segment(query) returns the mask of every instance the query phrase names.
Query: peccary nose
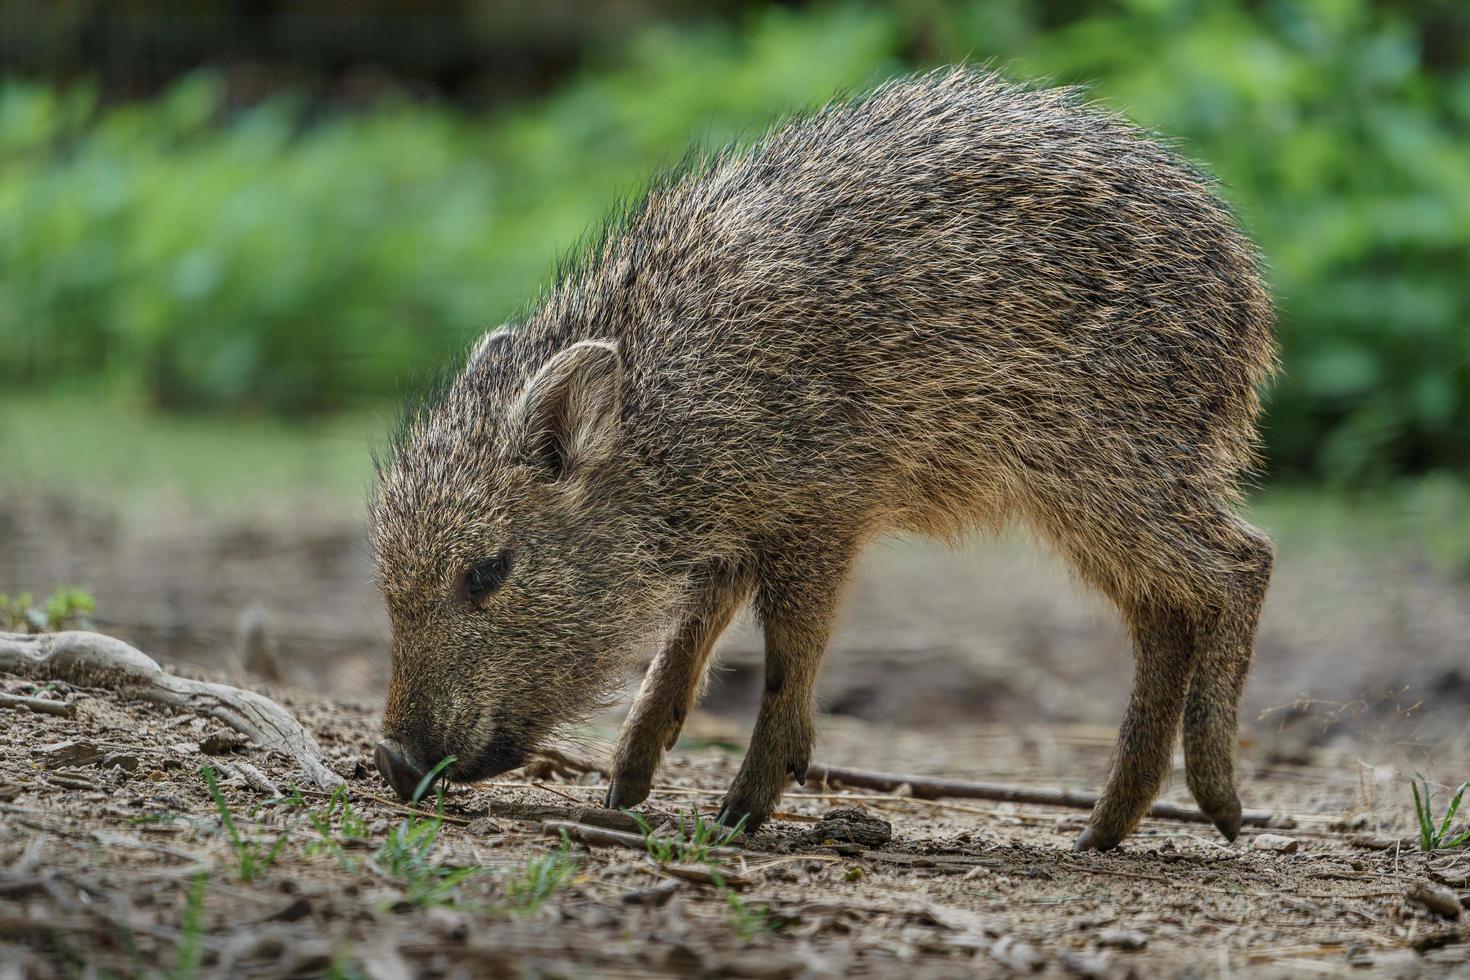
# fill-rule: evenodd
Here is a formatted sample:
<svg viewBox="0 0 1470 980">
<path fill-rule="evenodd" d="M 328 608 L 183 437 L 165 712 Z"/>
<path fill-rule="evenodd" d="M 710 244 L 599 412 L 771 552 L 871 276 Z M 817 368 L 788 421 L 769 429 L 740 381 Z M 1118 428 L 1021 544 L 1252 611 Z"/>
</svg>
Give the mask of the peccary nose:
<svg viewBox="0 0 1470 980">
<path fill-rule="evenodd" d="M 419 764 L 402 744 L 390 738 L 382 741 L 375 747 L 374 760 L 380 773 L 400 800 L 411 801 L 419 785 L 424 779 L 427 769 Z"/>
</svg>

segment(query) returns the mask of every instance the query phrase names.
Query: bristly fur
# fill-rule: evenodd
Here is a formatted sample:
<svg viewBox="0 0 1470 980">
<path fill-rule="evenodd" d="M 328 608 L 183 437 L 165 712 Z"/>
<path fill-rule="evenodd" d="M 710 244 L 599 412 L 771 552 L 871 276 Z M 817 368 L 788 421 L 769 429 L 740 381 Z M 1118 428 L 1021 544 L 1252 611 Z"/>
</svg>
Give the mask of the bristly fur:
<svg viewBox="0 0 1470 980">
<path fill-rule="evenodd" d="M 1111 847 L 1132 828 L 1160 786 L 1182 721 L 1191 792 L 1228 837 L 1240 826 L 1233 765 L 1236 712 L 1273 556 L 1269 541 L 1230 511 L 1254 458 L 1260 389 L 1274 369 L 1273 313 L 1255 252 L 1205 177 L 1148 134 L 1062 90 L 1027 90 L 988 72 L 953 68 L 897 81 L 772 130 L 750 148 L 691 158 L 611 215 L 517 326 L 485 336 L 439 401 L 414 414 L 371 507 L 379 576 L 394 624 L 395 661 L 384 731 L 431 763 L 444 753 L 481 757 L 487 745 L 526 747 L 597 703 L 654 639 L 664 639 L 620 739 L 610 802 L 636 805 L 700 691 L 713 643 L 738 609 L 752 601 L 766 631 L 767 686 L 750 751 L 727 800 L 728 817 L 768 815 L 790 775 L 803 775 L 813 739 L 811 687 L 852 557 L 878 533 L 900 531 L 950 537 L 1023 521 L 1118 605 L 1136 637 L 1137 673 L 1108 787 L 1079 846 Z M 496 594 L 467 599 L 464 582 L 478 562 L 513 554 L 509 576 Z"/>
</svg>

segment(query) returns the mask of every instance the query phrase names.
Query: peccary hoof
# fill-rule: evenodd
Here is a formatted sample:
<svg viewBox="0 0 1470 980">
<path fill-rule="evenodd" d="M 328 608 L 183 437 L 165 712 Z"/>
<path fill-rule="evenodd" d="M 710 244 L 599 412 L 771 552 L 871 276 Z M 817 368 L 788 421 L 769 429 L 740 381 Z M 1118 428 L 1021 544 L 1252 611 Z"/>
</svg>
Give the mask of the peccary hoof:
<svg viewBox="0 0 1470 980">
<path fill-rule="evenodd" d="M 1242 809 L 1238 801 L 1234 801 L 1223 814 L 1215 815 L 1212 821 L 1217 830 L 1230 842 L 1234 843 L 1238 838 L 1243 822 L 1243 816 Z"/>
<path fill-rule="evenodd" d="M 725 807 L 717 817 L 717 823 L 724 827 L 732 829 L 739 828 L 743 834 L 753 832 L 764 823 L 764 818 L 744 810 Z"/>
<path fill-rule="evenodd" d="M 1106 839 L 1093 827 L 1089 825 L 1082 832 L 1076 840 L 1073 847 L 1073 852 L 1082 852 L 1091 850 L 1102 851 L 1109 851 L 1116 847 L 1119 842 L 1117 839 L 1111 840 Z"/>
<path fill-rule="evenodd" d="M 649 795 L 649 788 L 615 781 L 610 785 L 605 798 L 605 807 L 609 809 L 618 810 L 630 809 L 642 803 Z"/>
</svg>

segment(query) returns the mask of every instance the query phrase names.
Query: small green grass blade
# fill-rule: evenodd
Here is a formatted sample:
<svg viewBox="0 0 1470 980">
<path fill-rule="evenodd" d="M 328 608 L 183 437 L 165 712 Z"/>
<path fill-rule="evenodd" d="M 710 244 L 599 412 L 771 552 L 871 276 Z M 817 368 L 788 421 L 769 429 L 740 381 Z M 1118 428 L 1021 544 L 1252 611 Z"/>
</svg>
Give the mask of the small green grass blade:
<svg viewBox="0 0 1470 980">
<path fill-rule="evenodd" d="M 1442 840 L 1449 832 L 1453 818 L 1459 808 L 1470 781 L 1460 783 L 1455 790 L 1441 825 L 1437 838 Z"/>
<path fill-rule="evenodd" d="M 420 780 L 412 796 L 412 803 L 417 804 L 434 784 L 445 770 L 457 761 L 457 757 L 452 755 L 442 760 Z M 442 804 L 442 790 L 441 792 L 441 806 Z"/>
<path fill-rule="evenodd" d="M 1414 798 L 1415 812 L 1419 827 L 1420 845 L 1422 851 L 1430 851 L 1434 849 L 1434 839 L 1432 817 L 1430 809 L 1430 802 L 1431 796 L 1427 782 L 1423 777 L 1418 777 L 1424 784 L 1424 793 L 1421 798 L 1419 784 L 1411 780 L 1411 787 Z"/>
</svg>

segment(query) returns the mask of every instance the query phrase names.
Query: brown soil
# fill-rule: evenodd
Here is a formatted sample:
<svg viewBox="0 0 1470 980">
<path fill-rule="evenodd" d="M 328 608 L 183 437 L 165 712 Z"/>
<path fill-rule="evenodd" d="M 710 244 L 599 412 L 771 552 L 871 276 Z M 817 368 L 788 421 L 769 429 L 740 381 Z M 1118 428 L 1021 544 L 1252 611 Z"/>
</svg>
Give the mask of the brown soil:
<svg viewBox="0 0 1470 980">
<path fill-rule="evenodd" d="M 534 863 L 562 846 L 542 833 L 542 820 L 597 804 L 605 785 L 601 773 L 548 767 L 449 792 L 428 865 L 477 869 L 430 901 L 415 902 L 412 876 L 395 872 L 375 851 L 405 819 L 367 763 L 376 713 L 369 706 L 290 693 L 281 698 L 312 728 L 347 785 L 366 839 L 350 840 L 335 820 L 328 846 L 309 818 L 328 809 L 320 794 L 294 805 L 236 780 L 222 786 L 238 832 L 264 855 L 283 838 L 275 858 L 247 883 L 199 770 L 248 761 L 283 787 L 294 778 L 287 760 L 229 746 L 211 722 L 60 685 L 46 692 L 13 677 L 0 690 L 78 702 L 72 718 L 6 709 L 0 784 L 0 959 L 22 976 L 191 972 L 213 975 L 680 975 L 773 977 L 840 974 L 931 976 L 990 975 L 1293 976 L 1371 968 L 1375 974 L 1470 976 L 1470 911 L 1452 920 L 1408 896 L 1435 885 L 1470 907 L 1470 850 L 1420 855 L 1408 839 L 1406 789 L 1397 771 L 1365 766 L 1354 754 L 1320 749 L 1293 763 L 1271 762 L 1264 744 L 1247 748 L 1248 800 L 1294 818 L 1291 829 L 1249 830 L 1231 847 L 1202 826 L 1150 820 L 1116 854 L 1073 855 L 1068 849 L 1086 813 L 969 801 L 925 801 L 811 785 L 792 789 L 778 818 L 714 867 L 738 892 L 678 876 L 637 850 L 571 845 L 575 873 L 537 908 L 517 896 Z M 1086 786 L 1105 768 L 1111 732 L 1082 726 L 952 729 L 943 737 L 881 729 L 855 719 L 828 719 L 822 761 L 1037 785 Z M 739 759 L 720 746 L 727 723 L 698 715 L 643 812 L 654 823 L 713 810 Z M 862 823 L 815 824 L 838 807 L 855 807 L 893 827 L 887 843 L 833 844 Z M 1262 849 L 1266 832 L 1290 838 L 1291 853 Z M 709 879 L 709 866 L 695 861 L 681 873 Z M 535 814 L 508 810 L 516 801 L 551 808 Z M 1187 803 L 1180 778 L 1167 797 Z"/>
<path fill-rule="evenodd" d="M 743 842 L 744 855 L 719 861 L 722 875 L 744 879 L 738 912 L 718 886 L 677 878 L 633 850 L 573 847 L 577 873 L 534 911 L 515 886 L 559 845 L 540 826 L 505 809 L 514 802 L 577 810 L 602 799 L 602 774 L 540 772 L 450 791 L 430 865 L 478 869 L 433 903 L 414 903 L 412 883 L 373 857 L 404 818 L 367 762 L 387 669 L 386 634 L 356 513 L 323 502 L 267 503 L 250 515 L 219 518 L 179 504 L 142 517 L 69 496 L 12 494 L 0 501 L 0 592 L 85 583 L 99 600 L 98 625 L 176 666 L 242 681 L 235 635 L 243 609 L 261 603 L 286 684 L 276 692 L 313 730 L 348 784 L 367 839 L 328 848 L 309 819 L 328 806 L 321 796 L 291 806 L 231 778 L 223 784 L 238 829 L 265 853 L 286 833 L 276 860 L 247 884 L 198 770 L 248 760 L 282 787 L 292 779 L 288 761 L 215 743 L 212 724 L 93 692 L 54 688 L 49 696 L 80 700 L 74 718 L 0 709 L 0 976 L 85 974 L 352 975 L 640 975 L 787 976 L 828 974 L 1206 976 L 1372 973 L 1470 977 L 1469 913 L 1450 921 L 1406 896 L 1437 883 L 1462 902 L 1470 890 L 1470 850 L 1424 856 L 1414 848 L 1408 778 L 1417 769 L 1451 782 L 1470 775 L 1470 670 L 1464 657 L 1470 602 L 1464 581 L 1413 554 L 1345 540 L 1286 540 L 1268 605 L 1243 733 L 1243 801 L 1295 817 L 1292 854 L 1257 848 L 1254 828 L 1231 847 L 1203 826 L 1148 820 L 1116 855 L 1070 854 L 1086 812 L 963 801 L 926 801 L 813 786 L 792 789 L 776 822 Z M 876 549 L 862 565 L 824 673 L 818 759 L 829 764 L 1028 785 L 1095 789 L 1104 775 L 1130 672 L 1117 618 L 1019 540 L 1007 538 L 958 551 L 901 543 Z M 667 766 L 645 811 L 653 821 L 713 810 L 737 766 L 759 688 L 758 632 L 744 622 L 722 644 L 724 670 Z M 853 805 L 893 825 L 888 844 L 832 848 L 813 821 Z M 588 730 L 580 755 L 604 758 L 617 721 L 608 716 Z M 0 692 L 35 694 L 32 684 L 0 675 Z M 1188 803 L 1179 773 L 1166 798 Z"/>
</svg>

